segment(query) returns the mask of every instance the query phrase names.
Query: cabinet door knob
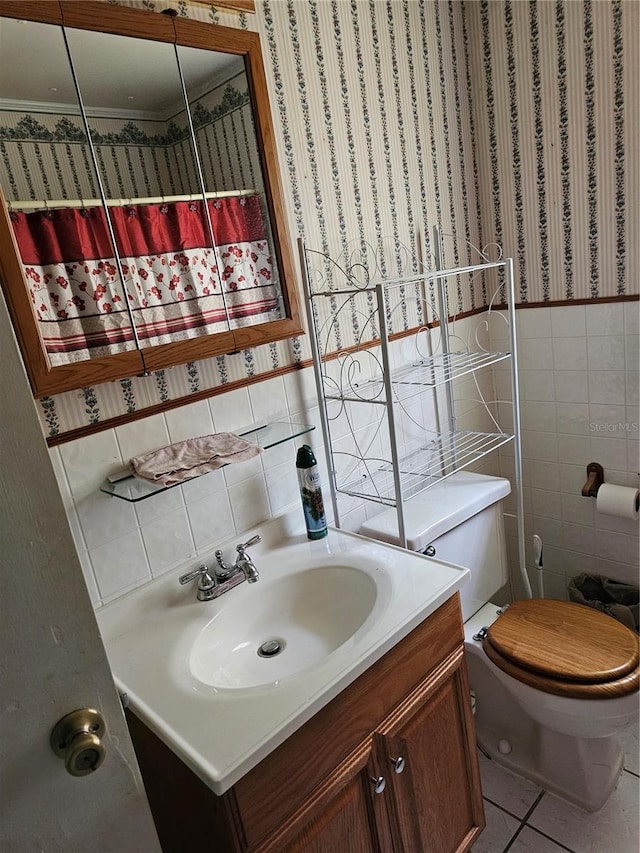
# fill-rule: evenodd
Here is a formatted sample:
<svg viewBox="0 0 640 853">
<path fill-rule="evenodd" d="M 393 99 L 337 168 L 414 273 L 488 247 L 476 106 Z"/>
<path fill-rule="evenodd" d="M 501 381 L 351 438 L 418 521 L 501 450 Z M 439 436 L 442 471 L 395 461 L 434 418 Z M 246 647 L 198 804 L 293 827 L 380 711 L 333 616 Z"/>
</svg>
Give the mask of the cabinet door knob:
<svg viewBox="0 0 640 853">
<path fill-rule="evenodd" d="M 404 771 L 405 767 L 405 760 L 401 755 L 396 758 L 392 758 L 390 759 L 392 763 L 396 774 L 400 774 Z"/>
<path fill-rule="evenodd" d="M 371 777 L 371 781 L 374 787 L 374 794 L 380 794 L 384 791 L 386 784 L 384 777 L 381 776 L 377 777 Z"/>
<path fill-rule="evenodd" d="M 56 755 L 64 760 L 67 771 L 72 775 L 78 777 L 88 775 L 100 767 L 105 757 L 105 747 L 101 739 L 105 731 L 105 725 L 102 716 L 98 711 L 91 709 L 81 709 L 64 716 L 55 726 L 51 734 L 50 741 L 52 748 Z"/>
<path fill-rule="evenodd" d="M 436 549 L 433 545 L 429 545 L 423 552 L 426 556 L 431 557 L 435 556 L 436 554 Z"/>
</svg>

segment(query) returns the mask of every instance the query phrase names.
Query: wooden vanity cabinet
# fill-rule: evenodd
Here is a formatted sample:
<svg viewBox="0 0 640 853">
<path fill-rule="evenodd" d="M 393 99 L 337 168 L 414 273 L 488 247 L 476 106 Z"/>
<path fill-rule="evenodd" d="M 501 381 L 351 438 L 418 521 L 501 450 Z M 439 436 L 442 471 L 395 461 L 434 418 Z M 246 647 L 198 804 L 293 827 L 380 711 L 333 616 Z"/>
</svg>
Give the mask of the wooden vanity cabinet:
<svg viewBox="0 0 640 853">
<path fill-rule="evenodd" d="M 216 796 L 130 712 L 126 713 L 164 853 L 188 851 L 272 853 L 392 853 L 447 853 L 468 850 L 484 826 L 481 789 L 463 648 L 463 631 L 458 598 L 456 594 L 290 737 L 221 797 Z"/>
<path fill-rule="evenodd" d="M 424 681 L 380 727 L 376 734 L 377 752 L 392 770 L 399 757 L 404 759 L 405 765 L 402 773 L 388 772 L 391 824 L 395 831 L 395 849 L 406 851 L 451 851 L 468 849 L 484 825 L 480 781 L 476 762 L 475 739 L 468 741 L 469 728 L 474 729 L 468 712 L 469 693 L 463 657 L 461 650 L 445 660 L 432 676 Z"/>
<path fill-rule="evenodd" d="M 339 853 L 343 850 L 353 853 L 368 853 L 393 849 L 386 798 L 373 795 L 372 780 L 379 778 L 377 765 L 372 755 L 372 738 L 338 767 L 305 805 L 303 811 L 284 823 L 253 850 L 286 853 Z"/>
</svg>

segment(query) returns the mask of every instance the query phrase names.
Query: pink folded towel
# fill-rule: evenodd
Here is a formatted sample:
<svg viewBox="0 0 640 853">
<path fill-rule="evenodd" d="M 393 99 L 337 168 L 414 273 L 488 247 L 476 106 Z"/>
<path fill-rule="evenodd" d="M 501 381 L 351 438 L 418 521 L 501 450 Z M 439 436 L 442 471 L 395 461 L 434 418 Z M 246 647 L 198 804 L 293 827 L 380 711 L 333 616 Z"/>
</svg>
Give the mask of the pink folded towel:
<svg viewBox="0 0 640 853">
<path fill-rule="evenodd" d="M 262 452 L 262 448 L 231 433 L 225 432 L 193 438 L 166 446 L 146 454 L 131 459 L 130 464 L 137 476 L 168 486 L 177 484 L 209 472 L 228 464 L 247 460 Z"/>
</svg>

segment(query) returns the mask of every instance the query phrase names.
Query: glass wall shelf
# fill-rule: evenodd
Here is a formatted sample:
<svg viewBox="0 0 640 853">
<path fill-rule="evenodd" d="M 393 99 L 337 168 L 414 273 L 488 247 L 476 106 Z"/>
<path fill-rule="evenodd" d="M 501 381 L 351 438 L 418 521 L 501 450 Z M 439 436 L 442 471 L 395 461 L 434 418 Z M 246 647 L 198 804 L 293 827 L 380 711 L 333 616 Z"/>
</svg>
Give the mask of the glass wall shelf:
<svg viewBox="0 0 640 853">
<path fill-rule="evenodd" d="M 258 425 L 252 425 L 234 432 L 239 436 L 258 445 L 265 450 L 303 435 L 315 429 L 314 425 L 300 424 L 284 421 Z M 180 483 L 170 486 L 166 486 L 132 475 L 112 483 L 107 479 L 100 485 L 100 491 L 113 497 L 119 498 L 129 502 L 137 502 L 181 485 Z"/>
</svg>

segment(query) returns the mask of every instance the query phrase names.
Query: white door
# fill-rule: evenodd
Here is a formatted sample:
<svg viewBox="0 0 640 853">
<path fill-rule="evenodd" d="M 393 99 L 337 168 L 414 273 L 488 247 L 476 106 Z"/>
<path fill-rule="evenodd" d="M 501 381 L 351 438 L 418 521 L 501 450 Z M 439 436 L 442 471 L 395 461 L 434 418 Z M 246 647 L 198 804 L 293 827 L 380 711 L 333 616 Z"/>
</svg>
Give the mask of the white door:
<svg viewBox="0 0 640 853">
<path fill-rule="evenodd" d="M 3 298 L 0 291 L 0 851 L 6 853 L 158 853 L 160 849 L 117 692 L 113 682 L 86 587 Z M 101 711 L 106 723 L 104 763 L 92 774 L 76 778 L 65 771 L 65 762 L 54 754 L 49 744 L 50 732 L 60 717 L 85 706 Z"/>
</svg>

